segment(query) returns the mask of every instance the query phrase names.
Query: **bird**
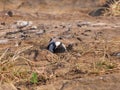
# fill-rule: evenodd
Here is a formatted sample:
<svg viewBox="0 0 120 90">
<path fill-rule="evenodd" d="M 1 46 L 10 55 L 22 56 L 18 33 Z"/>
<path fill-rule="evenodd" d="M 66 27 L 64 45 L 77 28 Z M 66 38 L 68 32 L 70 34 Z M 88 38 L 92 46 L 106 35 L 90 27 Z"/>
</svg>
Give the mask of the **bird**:
<svg viewBox="0 0 120 90">
<path fill-rule="evenodd" d="M 47 47 L 48 50 L 53 53 L 64 53 L 66 51 L 66 47 L 65 46 L 62 42 L 58 41 L 57 41 L 54 39 L 50 39 L 49 43 Z"/>
</svg>

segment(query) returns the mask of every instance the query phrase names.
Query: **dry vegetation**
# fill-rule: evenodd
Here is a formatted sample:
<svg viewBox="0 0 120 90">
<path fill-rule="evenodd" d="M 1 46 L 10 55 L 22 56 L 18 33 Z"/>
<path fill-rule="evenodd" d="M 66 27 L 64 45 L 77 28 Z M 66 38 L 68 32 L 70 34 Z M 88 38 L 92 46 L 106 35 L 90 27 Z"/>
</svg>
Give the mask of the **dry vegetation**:
<svg viewBox="0 0 120 90">
<path fill-rule="evenodd" d="M 106 7 L 105 12 L 103 17 L 101 16 L 97 18 L 95 17 L 88 16 L 88 13 L 86 9 L 78 10 L 78 6 L 73 14 L 69 13 L 74 11 L 68 8 L 57 15 L 58 10 L 52 15 L 50 14 L 48 9 L 48 14 L 39 12 L 37 14 L 26 13 L 23 17 L 19 12 L 20 17 L 13 15 L 13 17 L 5 16 L 5 20 L 2 16 L 0 19 L 5 22 L 6 25 L 1 25 L 1 33 L 5 31 L 5 34 L 0 36 L 1 39 L 8 39 L 10 43 L 0 44 L 0 85 L 7 83 L 12 83 L 16 90 L 46 90 L 43 87 L 52 84 L 56 89 L 49 88 L 51 90 L 64 90 L 65 83 L 63 82 L 82 79 L 87 78 L 96 78 L 97 76 L 108 75 L 112 74 L 119 73 L 120 69 L 120 41 L 119 37 L 120 31 L 119 32 L 120 26 L 119 20 L 114 18 L 119 18 L 120 12 L 120 1 L 110 0 L 110 4 Z M 55 54 L 48 51 L 46 48 L 51 37 L 56 37 L 60 39 L 64 43 L 68 49 L 66 53 L 59 53 Z M 32 20 L 37 27 L 38 27 L 36 31 L 26 27 L 22 29 L 15 28 L 9 27 L 15 23 L 13 22 L 20 19 L 27 20 Z M 100 3 L 104 4 L 107 1 L 103 0 L 100 0 Z M 35 89 L 39 86 L 43 86 L 41 89 Z M 46 31 L 41 34 L 41 30 Z M 110 15 L 113 18 L 106 17 Z M 55 86 L 57 82 L 61 82 Z M 22 38 L 21 33 L 24 34 Z M 66 10 L 71 10 L 69 11 L 65 12 Z M 13 29 L 17 30 L 17 32 L 13 30 Z M 67 90 L 72 90 L 71 88 Z M 71 47 L 68 46 L 71 45 Z M 92 89 L 95 90 L 95 88 Z M 38 34 L 39 31 L 39 36 Z M 89 90 L 91 89 L 86 89 Z"/>
<path fill-rule="evenodd" d="M 119 1 L 113 0 L 106 2 L 107 3 L 109 7 L 107 8 L 106 9 L 105 15 L 109 15 L 118 16 L 120 15 L 120 1 L 118 0 Z M 110 4 L 109 5 L 109 3 L 110 3 Z"/>
</svg>

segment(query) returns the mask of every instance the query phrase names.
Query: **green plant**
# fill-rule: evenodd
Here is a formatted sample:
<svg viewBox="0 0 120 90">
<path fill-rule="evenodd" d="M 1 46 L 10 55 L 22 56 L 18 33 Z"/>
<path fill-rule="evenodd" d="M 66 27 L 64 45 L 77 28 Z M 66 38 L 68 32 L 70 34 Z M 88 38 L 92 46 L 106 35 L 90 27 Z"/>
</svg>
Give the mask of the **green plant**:
<svg viewBox="0 0 120 90">
<path fill-rule="evenodd" d="M 105 66 L 106 65 L 105 61 L 100 61 L 96 63 L 96 67 L 100 67 L 98 68 Z"/>
<path fill-rule="evenodd" d="M 37 73 L 32 73 L 32 76 L 30 80 L 31 83 L 36 84 L 38 83 L 38 77 Z"/>
<path fill-rule="evenodd" d="M 116 65 L 110 62 L 106 61 L 98 61 L 96 64 L 96 68 L 101 70 L 102 69 L 107 69 L 105 70 L 113 69 L 117 66 Z"/>
<path fill-rule="evenodd" d="M 111 69 L 115 68 L 115 65 L 111 63 L 106 65 L 106 69 Z"/>
</svg>

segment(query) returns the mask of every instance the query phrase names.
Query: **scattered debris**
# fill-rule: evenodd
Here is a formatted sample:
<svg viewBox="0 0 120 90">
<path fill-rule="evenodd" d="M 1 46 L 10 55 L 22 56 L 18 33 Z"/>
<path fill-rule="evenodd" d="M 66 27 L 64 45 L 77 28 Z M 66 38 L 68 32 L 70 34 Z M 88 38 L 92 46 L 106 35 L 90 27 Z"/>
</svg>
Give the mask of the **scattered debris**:
<svg viewBox="0 0 120 90">
<path fill-rule="evenodd" d="M 15 43 L 15 47 L 17 47 L 21 45 L 21 41 L 16 41 Z"/>
<path fill-rule="evenodd" d="M 37 61 L 37 59 L 39 52 L 38 50 L 32 50 L 29 52 L 29 56 L 30 54 L 34 60 Z"/>
<path fill-rule="evenodd" d="M 105 28 L 112 27 L 116 27 L 114 26 L 118 27 L 119 27 L 119 26 L 115 24 L 111 24 L 100 22 L 93 22 L 85 21 L 81 21 L 77 23 L 77 26 L 80 27 L 101 27 L 101 26 Z M 91 30 L 86 30 L 86 32 L 91 32 Z"/>
<path fill-rule="evenodd" d="M 112 53 L 111 56 L 113 56 L 120 57 L 120 52 L 114 52 L 116 53 Z"/>
<path fill-rule="evenodd" d="M 5 22 L 1 22 L 1 25 L 5 26 L 7 24 Z"/>
<path fill-rule="evenodd" d="M 40 35 L 46 32 L 46 30 L 41 30 L 37 32 L 36 31 L 36 35 Z"/>
<path fill-rule="evenodd" d="M 32 30 L 36 30 L 37 28 L 37 26 L 31 26 L 30 29 Z"/>
<path fill-rule="evenodd" d="M 79 37 L 77 37 L 77 41 L 78 39 L 81 43 L 82 39 Z"/>
<path fill-rule="evenodd" d="M 69 44 L 67 47 L 67 51 L 69 51 L 73 50 L 73 44 Z"/>
<path fill-rule="evenodd" d="M 26 34 L 21 34 L 20 37 L 23 41 L 24 40 L 28 37 L 30 36 Z"/>
<path fill-rule="evenodd" d="M 88 30 L 90 29 L 83 31 L 85 32 L 91 32 L 93 30 Z"/>
<path fill-rule="evenodd" d="M 85 33 L 81 33 L 81 35 L 85 36 L 89 36 L 89 35 Z"/>
<path fill-rule="evenodd" d="M 91 23 L 92 22 L 81 21 L 83 22 L 78 22 L 77 25 L 79 27 L 85 26 L 89 26 Z"/>
</svg>

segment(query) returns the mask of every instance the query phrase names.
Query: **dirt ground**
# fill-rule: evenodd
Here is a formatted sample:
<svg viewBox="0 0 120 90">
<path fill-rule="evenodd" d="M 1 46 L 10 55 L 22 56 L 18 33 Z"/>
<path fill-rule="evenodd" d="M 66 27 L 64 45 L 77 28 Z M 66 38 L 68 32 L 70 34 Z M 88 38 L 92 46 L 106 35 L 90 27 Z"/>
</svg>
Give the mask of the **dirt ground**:
<svg viewBox="0 0 120 90">
<path fill-rule="evenodd" d="M 25 0 L 13 0 L 6 3 L 1 0 L 0 3 L 1 7 L 0 8 L 0 42 L 0 90 L 61 90 L 119 90 L 120 86 L 120 77 L 119 79 L 120 73 L 120 16 L 101 16 L 95 17 L 88 15 L 91 11 L 100 7 L 104 2 L 104 0 L 70 0 L 33 0 L 29 1 Z M 54 38 L 53 37 L 64 43 L 67 48 L 67 51 L 63 53 L 52 53 L 46 49 L 49 42 L 50 38 Z M 25 21 L 30 21 L 33 23 L 31 26 L 27 26 L 22 28 L 18 28 L 15 22 L 20 20 Z M 31 80 L 33 74 L 37 74 L 36 78 L 38 78 L 34 84 Z M 13 16 L 9 16 L 7 12 L 12 11 Z M 5 11 L 3 7 L 5 3 Z"/>
</svg>

